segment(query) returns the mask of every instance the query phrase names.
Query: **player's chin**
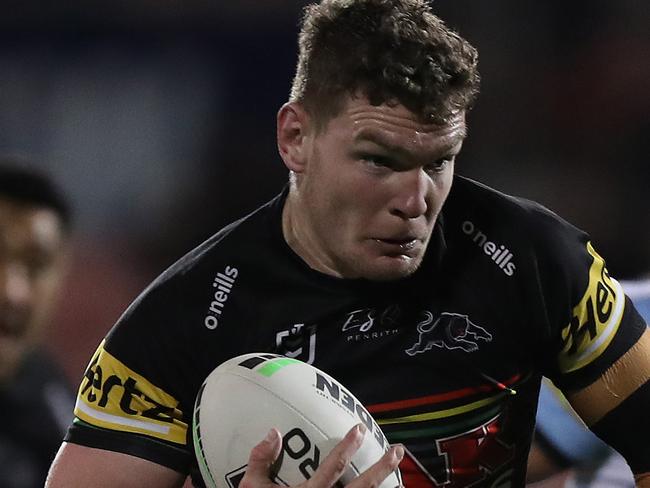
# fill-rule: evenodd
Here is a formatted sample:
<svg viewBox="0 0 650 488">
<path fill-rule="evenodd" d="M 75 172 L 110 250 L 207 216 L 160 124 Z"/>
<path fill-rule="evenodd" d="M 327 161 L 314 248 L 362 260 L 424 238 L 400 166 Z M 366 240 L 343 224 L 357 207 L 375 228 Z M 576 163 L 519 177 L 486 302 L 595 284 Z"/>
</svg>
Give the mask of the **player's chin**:
<svg viewBox="0 0 650 488">
<path fill-rule="evenodd" d="M 373 259 L 372 262 L 368 263 L 363 273 L 365 279 L 376 281 L 390 281 L 402 279 L 411 275 L 417 270 L 420 265 L 422 260 L 421 256 L 389 255 L 384 255 Z"/>
</svg>

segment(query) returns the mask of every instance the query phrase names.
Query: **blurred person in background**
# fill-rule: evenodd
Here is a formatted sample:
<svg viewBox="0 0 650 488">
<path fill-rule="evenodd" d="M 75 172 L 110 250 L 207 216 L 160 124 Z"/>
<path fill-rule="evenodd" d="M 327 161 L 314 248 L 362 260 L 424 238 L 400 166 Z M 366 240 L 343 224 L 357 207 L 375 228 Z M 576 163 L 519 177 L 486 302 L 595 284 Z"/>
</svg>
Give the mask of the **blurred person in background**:
<svg viewBox="0 0 650 488">
<path fill-rule="evenodd" d="M 308 8 L 302 25 L 298 68 L 289 100 L 278 112 L 277 141 L 280 155 L 290 173 L 288 185 L 271 202 L 222 230 L 169 268 L 133 303 L 95 351 L 80 387 L 73 424 L 52 468 L 48 486 L 178 487 L 189 472 L 195 474 L 201 451 L 192 449 L 192 411 L 203 378 L 222 362 L 243 352 L 264 351 L 294 355 L 327 371 L 349 387 L 376 417 L 393 446 L 372 470 L 351 482 L 351 487 L 375 486 L 398 461 L 407 487 L 523 486 L 541 376 L 552 376 L 594 430 L 622 450 L 646 487 L 650 480 L 649 427 L 642 422 L 650 402 L 650 337 L 641 318 L 610 274 L 588 235 L 537 203 L 507 195 L 454 173 L 454 164 L 467 134 L 466 117 L 478 93 L 477 50 L 433 15 L 427 2 L 418 0 L 327 0 Z M 270 486 L 269 468 L 282 450 L 281 434 L 275 430 L 252 450 L 242 487 Z M 354 428 L 317 469 L 307 486 L 332 487 L 364 434 Z M 255 186 L 257 174 L 251 171 L 249 186 Z"/>
<path fill-rule="evenodd" d="M 70 233 L 70 211 L 62 194 L 47 177 L 30 170 L 23 170 L 13 161 L 0 158 L 0 411 L 2 415 L 0 426 L 0 487 L 5 488 L 34 488 L 43 486 L 49 466 L 63 437 L 67 425 L 71 419 L 70 411 L 74 398 L 71 388 L 57 366 L 45 351 L 42 344 L 64 273 Z"/>
</svg>

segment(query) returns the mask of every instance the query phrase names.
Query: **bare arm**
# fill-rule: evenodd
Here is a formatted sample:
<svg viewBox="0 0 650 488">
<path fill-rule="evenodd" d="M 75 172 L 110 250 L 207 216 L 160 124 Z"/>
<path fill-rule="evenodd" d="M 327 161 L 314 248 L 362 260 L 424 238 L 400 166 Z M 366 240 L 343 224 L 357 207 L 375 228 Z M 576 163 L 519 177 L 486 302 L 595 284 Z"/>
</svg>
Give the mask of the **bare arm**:
<svg viewBox="0 0 650 488">
<path fill-rule="evenodd" d="M 650 329 L 646 329 L 643 335 L 633 347 L 629 350 L 598 379 L 592 384 L 568 397 L 573 407 L 586 423 L 590 427 L 594 426 L 607 415 L 628 403 L 627 412 L 631 413 L 626 418 L 620 417 L 621 425 L 616 429 L 627 433 L 627 450 L 620 446 L 615 446 L 625 457 L 627 452 L 636 451 L 636 446 L 644 445 L 649 431 L 647 417 L 649 399 L 647 387 L 644 394 L 638 395 L 631 409 L 629 398 L 639 390 L 650 383 Z M 644 459 L 643 465 L 646 469 L 636 470 L 635 477 L 638 487 L 650 487 L 650 460 Z M 604 439 L 607 443 L 609 439 L 605 435 Z"/>
<path fill-rule="evenodd" d="M 168 468 L 140 458 L 120 453 L 92 448 L 69 443 L 63 443 L 51 467 L 45 486 L 47 488 L 139 488 L 144 486 L 159 488 L 174 488 L 181 487 L 185 479 L 184 475 Z"/>
</svg>

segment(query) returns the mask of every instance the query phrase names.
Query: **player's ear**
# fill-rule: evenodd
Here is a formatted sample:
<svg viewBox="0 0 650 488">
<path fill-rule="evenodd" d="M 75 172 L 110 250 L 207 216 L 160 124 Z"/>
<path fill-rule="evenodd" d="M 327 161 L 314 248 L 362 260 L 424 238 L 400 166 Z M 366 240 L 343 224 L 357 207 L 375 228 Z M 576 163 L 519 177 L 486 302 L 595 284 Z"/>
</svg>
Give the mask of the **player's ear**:
<svg viewBox="0 0 650 488">
<path fill-rule="evenodd" d="M 309 130 L 310 118 L 308 114 L 301 104 L 294 102 L 288 102 L 283 105 L 278 112 L 277 119 L 277 141 L 279 153 L 288 169 L 295 173 L 299 173 L 303 172 L 307 160 L 307 156 L 310 150 L 311 140 L 309 136 Z"/>
</svg>

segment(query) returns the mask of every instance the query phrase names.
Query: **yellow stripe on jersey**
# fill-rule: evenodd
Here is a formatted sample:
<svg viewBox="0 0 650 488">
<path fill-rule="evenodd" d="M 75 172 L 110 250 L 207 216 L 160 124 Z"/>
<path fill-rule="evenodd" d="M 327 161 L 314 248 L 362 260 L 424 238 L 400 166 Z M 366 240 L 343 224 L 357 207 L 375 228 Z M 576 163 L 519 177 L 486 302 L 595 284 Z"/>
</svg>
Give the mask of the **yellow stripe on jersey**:
<svg viewBox="0 0 650 488">
<path fill-rule="evenodd" d="M 103 341 L 92 358 L 78 392 L 74 413 L 80 419 L 94 426 L 117 431 L 139 433 L 183 445 L 186 443 L 187 424 L 182 421 L 182 413 L 178 408 L 178 401 L 174 398 L 125 365 L 105 350 Z"/>
<path fill-rule="evenodd" d="M 625 298 L 622 288 L 616 280 L 610 277 L 603 260 L 594 249 L 591 244 L 587 242 L 587 250 L 593 259 L 589 272 L 589 280 L 586 291 L 580 301 L 573 309 L 573 316 L 570 322 L 562 331 L 562 338 L 564 346 L 559 356 L 559 362 L 560 370 L 565 373 L 577 370 L 591 363 L 602 354 L 610 343 L 619 327 L 624 310 Z"/>
</svg>

